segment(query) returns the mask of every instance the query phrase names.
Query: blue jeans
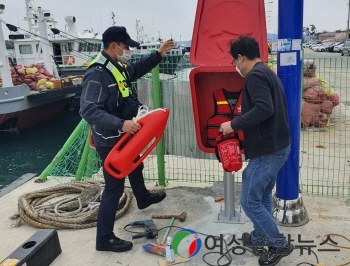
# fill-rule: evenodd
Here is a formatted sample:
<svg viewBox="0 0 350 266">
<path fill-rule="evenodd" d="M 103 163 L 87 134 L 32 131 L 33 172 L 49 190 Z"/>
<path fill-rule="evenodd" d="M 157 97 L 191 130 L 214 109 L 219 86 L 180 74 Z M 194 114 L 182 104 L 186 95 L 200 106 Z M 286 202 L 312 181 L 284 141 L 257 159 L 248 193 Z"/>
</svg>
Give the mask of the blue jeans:
<svg viewBox="0 0 350 266">
<path fill-rule="evenodd" d="M 290 151 L 290 146 L 286 147 L 270 154 L 251 159 L 243 173 L 242 180 L 242 185 L 240 201 L 242 207 L 245 213 L 253 223 L 254 229 L 251 234 L 251 240 L 253 244 L 263 244 L 277 248 L 285 247 L 287 243 L 284 236 L 280 233 L 272 216 L 272 191 L 275 185 L 277 174 L 288 158 Z M 279 240 L 277 244 L 275 240 Z"/>
</svg>

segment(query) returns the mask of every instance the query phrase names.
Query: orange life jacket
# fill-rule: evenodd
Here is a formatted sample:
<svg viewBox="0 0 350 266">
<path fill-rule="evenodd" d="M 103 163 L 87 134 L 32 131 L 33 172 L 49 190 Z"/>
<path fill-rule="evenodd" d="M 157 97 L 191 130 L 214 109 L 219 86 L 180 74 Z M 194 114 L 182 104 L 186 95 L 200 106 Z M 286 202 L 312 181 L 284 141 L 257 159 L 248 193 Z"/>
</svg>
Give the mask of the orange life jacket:
<svg viewBox="0 0 350 266">
<path fill-rule="evenodd" d="M 216 138 L 218 135 L 221 124 L 225 122 L 233 120 L 237 116 L 241 115 L 242 91 L 236 92 L 231 92 L 224 89 L 220 89 L 213 93 L 214 107 L 214 114 L 208 119 L 206 129 L 207 136 L 206 139 L 206 145 L 213 148 L 217 147 Z M 241 150 L 242 149 L 243 141 L 244 140 L 242 130 L 238 130 L 234 132 L 236 132 L 240 141 Z"/>
</svg>

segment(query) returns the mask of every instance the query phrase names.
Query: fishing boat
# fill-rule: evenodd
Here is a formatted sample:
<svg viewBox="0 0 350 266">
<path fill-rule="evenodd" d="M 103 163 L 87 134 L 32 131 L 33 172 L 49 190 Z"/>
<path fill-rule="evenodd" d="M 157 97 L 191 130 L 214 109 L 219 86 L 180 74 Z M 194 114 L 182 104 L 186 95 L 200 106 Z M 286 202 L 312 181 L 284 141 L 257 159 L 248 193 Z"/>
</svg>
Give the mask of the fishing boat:
<svg viewBox="0 0 350 266">
<path fill-rule="evenodd" d="M 43 62 L 43 48 L 48 49 L 52 57 L 51 63 L 56 65 L 59 76 L 83 75 L 89 64 L 98 54 L 102 48 L 102 35 L 98 33 L 93 32 L 93 28 L 79 33 L 76 29 L 76 16 L 65 16 L 67 32 L 57 28 L 57 23 L 54 18 L 53 14 L 48 11 L 44 12 L 45 21 L 48 32 L 47 39 L 42 39 L 38 33 L 39 29 L 38 22 L 38 10 L 35 6 L 34 0 L 25 0 L 26 6 L 26 15 L 25 19 L 28 24 L 28 31 L 12 25 L 8 25 L 9 29 L 11 33 L 9 37 L 13 41 L 14 49 L 14 54 L 13 59 L 16 64 L 30 64 L 39 62 Z M 143 27 L 139 27 L 139 20 L 136 20 L 137 41 L 141 44 L 133 51 L 131 62 L 152 52 L 152 48 L 158 50 L 162 43 L 160 38 L 156 41 L 147 41 L 143 32 Z M 185 51 L 179 44 L 165 55 L 159 65 L 160 73 L 173 75 Z M 113 25 L 115 24 L 114 19 L 114 13 L 112 12 Z"/>
<path fill-rule="evenodd" d="M 148 36 L 144 34 L 144 28 L 139 25 L 140 20 L 136 20 L 136 27 L 135 25 L 137 36 L 137 41 L 141 44 L 137 48 L 132 50 L 132 54 L 131 61 L 135 61 L 139 58 L 149 54 L 153 51 L 159 49 L 163 41 L 160 37 L 155 41 L 153 37 L 151 41 L 150 41 L 145 37 Z M 182 59 L 186 51 L 178 44 L 177 45 L 175 41 L 175 47 L 171 50 L 166 53 L 162 60 L 159 64 L 159 72 L 170 75 L 175 75 L 175 73 L 179 63 Z"/>
<path fill-rule="evenodd" d="M 159 72 L 162 73 L 170 75 L 174 75 L 177 67 L 182 58 L 183 58 L 184 54 L 183 50 L 179 47 L 176 47 L 169 51 L 168 51 L 159 64 Z M 162 43 L 160 42 L 151 42 L 147 43 L 141 43 L 139 47 L 132 53 L 131 62 L 152 52 L 152 49 L 158 50 Z"/>
<path fill-rule="evenodd" d="M 14 61 L 18 64 L 30 64 L 44 61 L 43 54 L 43 49 L 48 49 L 52 57 L 51 64 L 55 64 L 60 76 L 83 75 L 85 72 L 89 63 L 94 59 L 101 50 L 102 42 L 102 34 L 94 33 L 92 29 L 81 32 L 76 31 L 76 16 L 66 16 L 65 19 L 67 30 L 63 31 L 57 28 L 57 23 L 54 18 L 53 14 L 47 11 L 43 13 L 47 30 L 48 31 L 47 38 L 42 38 L 39 34 L 38 10 L 35 6 L 34 0 L 25 0 L 26 8 L 26 15 L 25 19 L 28 24 L 28 30 L 8 24 L 7 25 L 11 33 L 9 37 L 13 41 L 14 47 Z"/>
<path fill-rule="evenodd" d="M 24 77 L 16 70 L 17 79 L 14 79 L 14 75 L 11 75 L 11 69 L 17 69 L 10 57 L 7 55 L 5 40 L 3 32 L 1 15 L 4 11 L 6 5 L 0 4 L 0 72 L 1 76 L 0 93 L 0 133 L 7 132 L 12 132 L 17 133 L 21 130 L 27 129 L 54 118 L 60 115 L 63 110 L 73 99 L 76 93 L 81 91 L 82 84 L 72 85 L 71 80 L 67 80 L 66 85 L 62 86 L 64 82 L 57 80 L 60 85 L 56 88 L 46 89 L 40 88 L 40 90 L 33 89 L 33 85 L 27 84 Z M 46 34 L 45 16 L 43 11 L 39 7 L 38 12 L 37 22 L 40 29 L 40 34 L 44 39 Z M 47 49 L 43 48 L 43 63 L 45 67 L 44 71 L 50 73 L 54 72 L 50 64 L 50 56 Z M 17 82 L 19 78 L 23 78 L 24 84 L 18 85 L 14 85 L 13 79 Z M 46 84 L 53 85 L 53 82 L 49 82 L 41 79 Z M 33 67 L 33 70 L 38 69 Z"/>
</svg>

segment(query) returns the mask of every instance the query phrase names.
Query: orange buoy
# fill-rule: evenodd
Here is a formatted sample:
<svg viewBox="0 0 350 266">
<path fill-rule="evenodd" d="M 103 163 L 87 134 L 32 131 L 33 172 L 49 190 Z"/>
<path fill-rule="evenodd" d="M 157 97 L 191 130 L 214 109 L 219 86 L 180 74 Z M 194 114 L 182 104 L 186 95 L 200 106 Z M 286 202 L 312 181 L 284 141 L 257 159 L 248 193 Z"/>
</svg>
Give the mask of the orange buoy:
<svg viewBox="0 0 350 266">
<path fill-rule="evenodd" d="M 150 153 L 160 140 L 164 132 L 169 115 L 169 108 L 160 108 L 155 110 L 151 111 L 140 117 L 137 121 L 141 126 L 141 127 L 135 134 L 125 133 L 109 153 L 104 163 L 104 167 L 109 174 L 116 178 L 124 178 L 132 172 L 146 157 Z"/>
<path fill-rule="evenodd" d="M 71 55 L 67 56 L 64 56 L 64 64 L 70 66 L 74 65 L 75 63 L 75 57 Z"/>
</svg>

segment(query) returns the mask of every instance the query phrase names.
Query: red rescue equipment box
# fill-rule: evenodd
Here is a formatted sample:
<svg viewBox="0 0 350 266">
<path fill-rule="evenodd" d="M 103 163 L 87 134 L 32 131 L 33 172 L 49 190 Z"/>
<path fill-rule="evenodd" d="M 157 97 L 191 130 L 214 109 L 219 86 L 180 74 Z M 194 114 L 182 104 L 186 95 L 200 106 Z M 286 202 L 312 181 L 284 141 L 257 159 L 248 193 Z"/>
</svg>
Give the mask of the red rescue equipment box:
<svg viewBox="0 0 350 266">
<path fill-rule="evenodd" d="M 221 88 L 231 92 L 238 92 L 243 89 L 244 79 L 235 71 L 235 65 L 232 65 L 232 57 L 229 52 L 230 46 L 230 41 L 236 39 L 241 35 L 247 35 L 253 37 L 259 42 L 260 54 L 262 60 L 266 63 L 268 56 L 268 48 L 265 15 L 265 6 L 263 0 L 198 0 L 190 53 L 190 62 L 197 67 L 190 72 L 190 85 L 195 125 L 197 144 L 202 151 L 208 153 L 215 153 L 215 148 L 208 146 L 206 142 L 207 138 L 206 129 L 208 119 L 214 114 L 213 93 Z"/>
</svg>

